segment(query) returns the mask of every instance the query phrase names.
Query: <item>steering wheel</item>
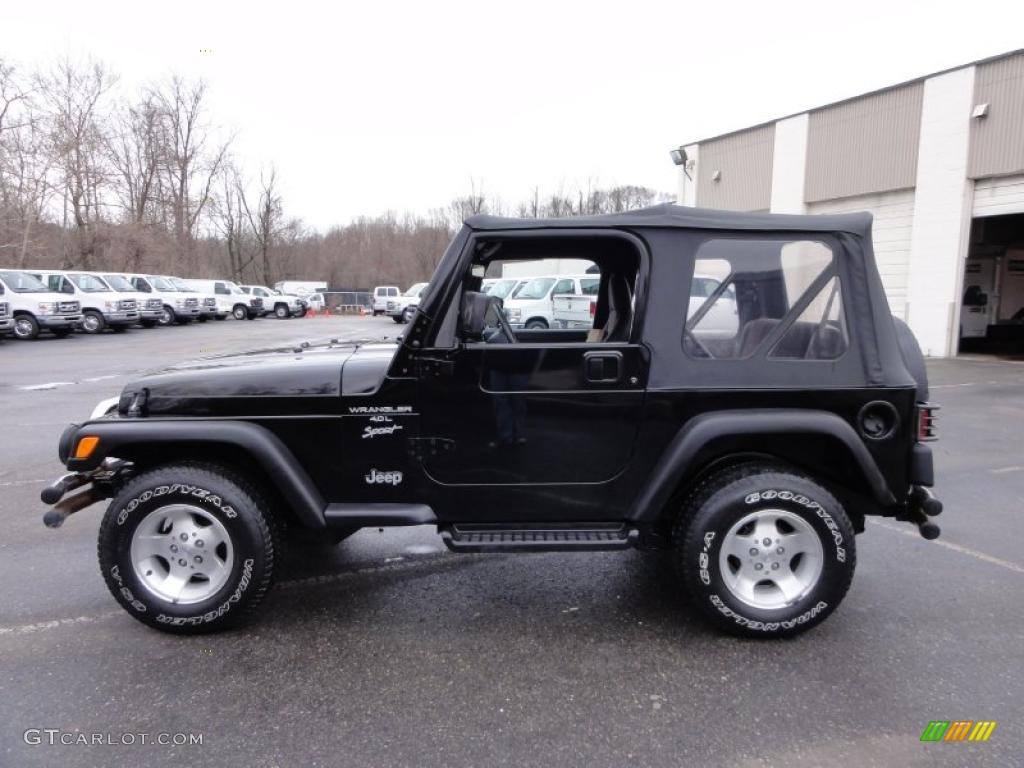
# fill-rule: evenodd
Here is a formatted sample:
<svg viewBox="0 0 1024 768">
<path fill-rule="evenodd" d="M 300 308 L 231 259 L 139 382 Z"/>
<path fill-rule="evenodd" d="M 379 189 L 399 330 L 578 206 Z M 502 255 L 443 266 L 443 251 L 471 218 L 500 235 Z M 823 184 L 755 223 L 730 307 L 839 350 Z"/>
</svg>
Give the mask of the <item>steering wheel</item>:
<svg viewBox="0 0 1024 768">
<path fill-rule="evenodd" d="M 505 313 L 501 302 L 497 301 L 492 305 L 497 315 L 499 325 L 503 333 L 507 338 L 509 343 L 516 344 L 521 341 L 516 337 Z"/>
</svg>

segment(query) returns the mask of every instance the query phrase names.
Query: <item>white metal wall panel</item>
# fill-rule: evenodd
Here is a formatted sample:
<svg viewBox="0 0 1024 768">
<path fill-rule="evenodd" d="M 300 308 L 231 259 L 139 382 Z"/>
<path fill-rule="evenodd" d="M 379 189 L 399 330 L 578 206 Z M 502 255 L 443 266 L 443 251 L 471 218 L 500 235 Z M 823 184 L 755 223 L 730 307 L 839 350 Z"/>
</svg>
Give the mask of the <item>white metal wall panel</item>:
<svg viewBox="0 0 1024 768">
<path fill-rule="evenodd" d="M 839 213 L 866 211 L 874 215 L 872 238 L 875 256 L 892 313 L 906 319 L 907 288 L 914 206 L 914 190 L 901 190 L 812 203 L 807 206 L 807 212 L 814 214 Z"/>
<path fill-rule="evenodd" d="M 975 182 L 972 216 L 979 217 L 1009 214 L 1024 213 L 1024 175 L 1019 175 L 979 180 Z"/>
</svg>

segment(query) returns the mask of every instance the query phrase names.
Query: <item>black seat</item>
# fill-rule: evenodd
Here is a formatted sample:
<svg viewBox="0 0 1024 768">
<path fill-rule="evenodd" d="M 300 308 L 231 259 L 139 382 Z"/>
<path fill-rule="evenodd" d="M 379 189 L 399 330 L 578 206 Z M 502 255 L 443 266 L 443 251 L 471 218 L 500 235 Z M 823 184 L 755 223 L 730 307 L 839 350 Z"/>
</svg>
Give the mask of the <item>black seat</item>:
<svg viewBox="0 0 1024 768">
<path fill-rule="evenodd" d="M 605 342 L 628 341 L 632 316 L 632 294 L 629 282 L 623 273 L 612 273 L 609 277 L 606 289 L 606 297 L 608 309 L 608 315 L 600 340 Z"/>
</svg>

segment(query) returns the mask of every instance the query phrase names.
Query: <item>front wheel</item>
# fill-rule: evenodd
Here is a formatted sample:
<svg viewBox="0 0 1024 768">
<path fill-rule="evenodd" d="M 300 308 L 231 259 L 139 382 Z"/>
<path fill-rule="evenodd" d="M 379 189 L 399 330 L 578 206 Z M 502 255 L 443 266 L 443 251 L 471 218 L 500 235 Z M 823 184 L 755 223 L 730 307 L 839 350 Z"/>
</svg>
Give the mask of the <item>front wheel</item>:
<svg viewBox="0 0 1024 768">
<path fill-rule="evenodd" d="M 240 304 L 235 306 L 232 311 L 232 316 L 237 320 L 243 320 L 247 318 L 249 314 L 248 310 L 245 306 Z"/>
<path fill-rule="evenodd" d="M 13 332 L 15 337 L 22 340 L 32 340 L 37 338 L 39 334 L 39 327 L 38 323 L 32 315 L 18 315 L 15 319 Z"/>
<path fill-rule="evenodd" d="M 274 312 L 275 316 L 279 319 L 287 319 L 290 315 L 289 311 L 288 306 L 281 304 L 275 306 Z"/>
<path fill-rule="evenodd" d="M 851 583 L 856 560 L 853 528 L 842 506 L 826 489 L 804 476 L 767 467 L 750 465 L 721 473 L 706 481 L 686 505 L 676 522 L 673 539 L 677 569 L 688 593 L 706 619 L 731 633 L 749 637 L 779 637 L 797 634 L 823 621 L 841 602 Z"/>
<path fill-rule="evenodd" d="M 160 317 L 159 316 L 158 324 L 162 326 L 168 326 L 174 324 L 177 319 L 175 312 L 170 306 L 165 305 L 162 310 Z"/>
<path fill-rule="evenodd" d="M 193 634 L 217 631 L 237 624 L 255 611 L 270 586 L 277 553 L 277 537 L 266 501 L 246 479 L 224 469 L 177 463 L 155 468 L 132 479 L 112 501 L 101 523 L 98 548 L 101 571 L 110 591 L 123 608 L 137 620 L 167 632 Z"/>
<path fill-rule="evenodd" d="M 541 319 L 531 319 L 525 324 L 525 328 L 529 330 L 544 330 L 549 328 L 548 324 L 545 320 Z"/>
<path fill-rule="evenodd" d="M 106 328 L 106 323 L 102 314 L 93 310 L 86 310 L 83 315 L 81 327 L 84 332 L 90 334 L 96 334 L 101 332 Z"/>
</svg>

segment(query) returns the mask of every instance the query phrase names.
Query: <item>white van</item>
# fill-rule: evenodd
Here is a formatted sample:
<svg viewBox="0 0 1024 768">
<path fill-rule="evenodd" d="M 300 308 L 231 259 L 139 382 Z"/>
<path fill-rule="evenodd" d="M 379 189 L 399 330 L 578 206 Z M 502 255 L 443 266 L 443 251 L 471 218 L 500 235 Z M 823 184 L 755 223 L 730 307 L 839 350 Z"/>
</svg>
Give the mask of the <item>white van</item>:
<svg viewBox="0 0 1024 768">
<path fill-rule="evenodd" d="M 396 286 L 378 286 L 373 289 L 372 300 L 372 314 L 375 316 L 386 312 L 388 299 L 395 300 L 400 294 L 400 289 Z"/>
<path fill-rule="evenodd" d="M 215 296 L 217 310 L 217 319 L 224 319 L 228 313 L 238 320 L 247 319 L 251 320 L 264 314 L 264 307 L 262 298 L 248 294 L 235 283 L 228 280 L 213 280 L 189 279 L 188 283 L 201 292 Z"/>
<path fill-rule="evenodd" d="M 504 301 L 504 308 L 510 324 L 514 328 L 543 329 L 554 327 L 553 306 L 553 295 L 596 295 L 600 285 L 600 274 L 591 275 L 556 275 L 540 276 L 524 280 Z"/>
<path fill-rule="evenodd" d="M 163 312 L 162 299 L 137 291 L 124 276 L 114 273 L 88 273 L 100 279 L 112 289 L 118 296 L 134 299 L 140 315 L 139 324 L 146 328 L 151 328 L 157 325 Z"/>
<path fill-rule="evenodd" d="M 202 291 L 193 286 L 190 282 L 179 277 L 169 276 L 162 276 L 168 281 L 180 292 L 187 294 L 195 294 L 199 300 L 200 313 L 197 319 L 202 322 L 212 319 L 224 320 L 228 313 L 219 311 L 216 298 L 212 293 Z"/>
<path fill-rule="evenodd" d="M 165 277 L 139 274 L 130 274 L 125 276 L 137 291 L 160 298 L 163 304 L 162 313 L 159 321 L 159 325 L 183 324 L 191 322 L 200 316 L 199 295 L 183 293 L 179 291 Z"/>
<path fill-rule="evenodd" d="M 7 310 L 14 321 L 12 331 L 16 338 L 28 340 L 37 338 L 41 329 L 49 330 L 57 337 L 65 337 L 80 324 L 82 319 L 80 303 L 64 294 L 54 293 L 39 279 L 24 271 L 0 269 L 0 301 L 9 306 Z"/>
<path fill-rule="evenodd" d="M 78 299 L 82 313 L 81 331 L 92 334 L 100 333 L 108 327 L 117 333 L 140 321 L 136 298 L 121 296 L 114 291 L 101 278 L 82 272 L 46 271 L 34 270 L 30 273 L 37 277 L 53 292 L 73 296 Z"/>
</svg>

